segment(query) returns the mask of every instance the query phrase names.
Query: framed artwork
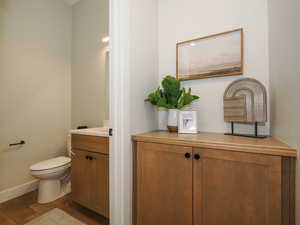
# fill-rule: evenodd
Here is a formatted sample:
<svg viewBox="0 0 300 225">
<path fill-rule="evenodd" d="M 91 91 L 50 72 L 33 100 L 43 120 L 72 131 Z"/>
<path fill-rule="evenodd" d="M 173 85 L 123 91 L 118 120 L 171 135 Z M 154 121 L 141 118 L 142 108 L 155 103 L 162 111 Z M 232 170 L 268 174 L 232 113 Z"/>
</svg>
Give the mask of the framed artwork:
<svg viewBox="0 0 300 225">
<path fill-rule="evenodd" d="M 180 111 L 179 114 L 179 128 L 178 132 L 181 133 L 198 133 L 197 120 L 197 112 L 195 111 Z"/>
<path fill-rule="evenodd" d="M 177 43 L 177 80 L 189 80 L 216 77 L 239 75 L 243 74 L 243 28 L 238 29 L 216 34 L 187 41 Z"/>
</svg>

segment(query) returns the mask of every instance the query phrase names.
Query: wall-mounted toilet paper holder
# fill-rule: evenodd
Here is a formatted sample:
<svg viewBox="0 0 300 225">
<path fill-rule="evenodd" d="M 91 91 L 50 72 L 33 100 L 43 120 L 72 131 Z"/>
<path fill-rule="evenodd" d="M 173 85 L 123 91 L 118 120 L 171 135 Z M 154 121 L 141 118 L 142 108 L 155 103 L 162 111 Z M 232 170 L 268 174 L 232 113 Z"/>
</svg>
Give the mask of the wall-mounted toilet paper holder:
<svg viewBox="0 0 300 225">
<path fill-rule="evenodd" d="M 19 141 L 21 142 L 9 144 L 10 147 L 20 145 L 24 145 L 26 142 L 23 140 Z"/>
</svg>

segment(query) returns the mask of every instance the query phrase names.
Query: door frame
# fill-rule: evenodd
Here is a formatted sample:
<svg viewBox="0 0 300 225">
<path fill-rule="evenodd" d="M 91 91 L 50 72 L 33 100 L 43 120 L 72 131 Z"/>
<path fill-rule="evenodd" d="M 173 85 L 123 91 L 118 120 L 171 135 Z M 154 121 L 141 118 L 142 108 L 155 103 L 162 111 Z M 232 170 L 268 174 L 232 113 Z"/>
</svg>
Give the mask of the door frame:
<svg viewBox="0 0 300 225">
<path fill-rule="evenodd" d="M 110 140 L 110 157 L 109 161 L 110 193 L 110 225 L 132 225 L 132 186 L 131 157 L 130 130 L 129 121 L 129 115 L 130 111 L 128 102 L 129 100 L 129 76 L 130 62 L 129 55 L 130 41 L 129 37 L 130 23 L 130 0 L 110 0 L 110 65 L 110 115 L 111 125 L 113 129 L 113 136 Z"/>
</svg>

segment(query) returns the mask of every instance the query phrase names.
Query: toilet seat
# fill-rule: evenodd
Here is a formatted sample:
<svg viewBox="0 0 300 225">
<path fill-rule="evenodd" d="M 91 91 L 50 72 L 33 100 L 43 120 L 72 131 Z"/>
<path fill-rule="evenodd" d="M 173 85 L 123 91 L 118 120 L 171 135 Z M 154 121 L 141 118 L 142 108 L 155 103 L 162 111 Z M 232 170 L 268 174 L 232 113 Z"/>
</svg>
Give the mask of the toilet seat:
<svg viewBox="0 0 300 225">
<path fill-rule="evenodd" d="M 68 164 L 64 166 L 58 167 L 52 169 L 42 170 L 36 170 L 38 171 L 31 170 L 31 175 L 36 176 L 42 176 L 41 178 L 45 176 L 50 176 L 51 174 L 54 175 L 71 167 L 71 163 Z"/>
<path fill-rule="evenodd" d="M 72 158 L 66 157 L 58 157 L 51 159 L 40 162 L 31 166 L 30 169 L 32 171 L 36 171 L 36 172 L 40 171 L 40 172 L 44 171 L 45 172 L 48 170 L 53 170 L 51 171 L 58 169 L 63 169 L 60 167 L 70 167 L 71 159 Z"/>
</svg>

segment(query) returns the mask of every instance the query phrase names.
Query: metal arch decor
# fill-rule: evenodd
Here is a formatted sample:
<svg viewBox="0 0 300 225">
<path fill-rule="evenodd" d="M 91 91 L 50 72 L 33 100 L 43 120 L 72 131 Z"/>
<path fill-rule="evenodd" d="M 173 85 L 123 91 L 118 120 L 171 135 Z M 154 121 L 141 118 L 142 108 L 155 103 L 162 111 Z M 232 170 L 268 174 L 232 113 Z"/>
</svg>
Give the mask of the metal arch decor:
<svg viewBox="0 0 300 225">
<path fill-rule="evenodd" d="M 267 120 L 267 94 L 266 89 L 262 83 L 255 79 L 249 78 L 243 78 L 235 81 L 230 84 L 225 91 L 223 99 L 224 101 L 224 122 L 230 122 L 232 129 L 230 135 L 243 136 L 261 138 L 266 137 L 258 135 L 258 124 L 262 124 L 264 125 Z M 255 135 L 250 135 L 238 134 L 234 133 L 234 123 L 241 123 L 254 124 L 255 128 Z"/>
</svg>

